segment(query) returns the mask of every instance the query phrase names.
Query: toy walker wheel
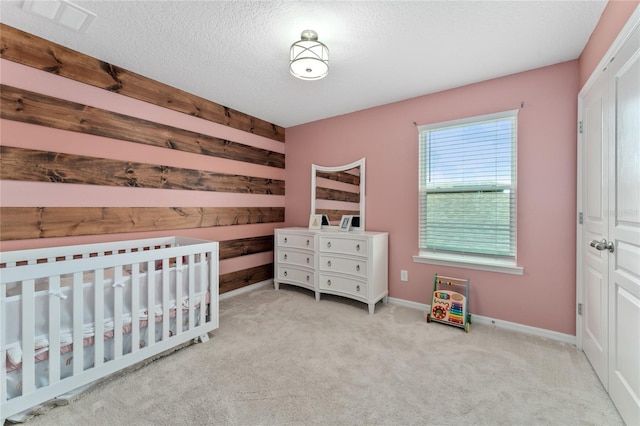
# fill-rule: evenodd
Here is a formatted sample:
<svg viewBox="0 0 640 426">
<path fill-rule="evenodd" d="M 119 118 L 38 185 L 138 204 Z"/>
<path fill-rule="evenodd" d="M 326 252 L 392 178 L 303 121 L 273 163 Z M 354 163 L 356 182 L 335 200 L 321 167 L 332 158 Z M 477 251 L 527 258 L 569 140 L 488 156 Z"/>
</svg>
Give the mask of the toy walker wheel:
<svg viewBox="0 0 640 426">
<path fill-rule="evenodd" d="M 430 323 L 431 318 L 429 317 L 431 317 L 430 313 L 427 313 L 426 316 L 426 322 L 429 323 Z"/>
</svg>

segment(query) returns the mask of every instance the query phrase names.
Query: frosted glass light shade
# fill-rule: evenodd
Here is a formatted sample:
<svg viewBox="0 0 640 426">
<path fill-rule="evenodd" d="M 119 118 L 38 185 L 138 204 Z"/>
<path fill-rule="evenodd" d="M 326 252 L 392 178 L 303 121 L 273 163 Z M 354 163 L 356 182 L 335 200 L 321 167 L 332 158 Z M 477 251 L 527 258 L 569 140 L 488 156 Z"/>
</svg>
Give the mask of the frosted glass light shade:
<svg viewBox="0 0 640 426">
<path fill-rule="evenodd" d="M 318 37 L 316 32 L 312 30 L 306 30 L 302 32 L 300 41 L 293 43 L 290 49 L 290 70 L 291 74 L 298 78 L 305 80 L 317 80 L 325 77 L 328 73 L 329 52 L 327 47 L 322 43 L 318 41 Z"/>
</svg>

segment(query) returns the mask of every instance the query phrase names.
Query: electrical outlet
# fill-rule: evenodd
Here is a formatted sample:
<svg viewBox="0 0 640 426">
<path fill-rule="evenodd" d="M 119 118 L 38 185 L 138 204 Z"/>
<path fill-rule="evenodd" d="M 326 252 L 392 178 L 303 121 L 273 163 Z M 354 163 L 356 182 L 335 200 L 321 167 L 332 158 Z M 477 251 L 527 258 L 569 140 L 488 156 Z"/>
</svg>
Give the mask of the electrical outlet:
<svg viewBox="0 0 640 426">
<path fill-rule="evenodd" d="M 404 282 L 408 281 L 408 271 L 406 270 L 401 270 L 400 277 L 401 281 L 405 281 Z"/>
</svg>

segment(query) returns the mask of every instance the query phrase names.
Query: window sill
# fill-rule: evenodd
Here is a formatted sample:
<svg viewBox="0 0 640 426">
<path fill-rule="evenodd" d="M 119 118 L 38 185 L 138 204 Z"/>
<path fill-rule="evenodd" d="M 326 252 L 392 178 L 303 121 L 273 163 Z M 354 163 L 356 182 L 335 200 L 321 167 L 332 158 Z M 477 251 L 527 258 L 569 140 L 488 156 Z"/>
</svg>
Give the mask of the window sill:
<svg viewBox="0 0 640 426">
<path fill-rule="evenodd" d="M 415 263 L 421 263 L 470 269 L 518 275 L 523 275 L 524 268 L 516 265 L 515 261 L 510 261 L 490 259 L 469 255 L 461 255 L 426 253 L 422 253 L 412 258 Z"/>
</svg>

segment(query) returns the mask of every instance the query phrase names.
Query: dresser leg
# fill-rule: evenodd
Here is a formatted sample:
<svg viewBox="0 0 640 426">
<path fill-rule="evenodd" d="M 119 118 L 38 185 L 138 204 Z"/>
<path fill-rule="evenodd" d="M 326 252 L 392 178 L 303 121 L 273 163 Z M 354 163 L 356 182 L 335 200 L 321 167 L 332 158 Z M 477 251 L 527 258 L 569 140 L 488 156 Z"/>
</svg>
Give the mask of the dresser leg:
<svg viewBox="0 0 640 426">
<path fill-rule="evenodd" d="M 383 299 L 382 298 L 384 304 L 387 304 L 388 302 L 388 295 L 386 296 L 384 296 Z"/>
<path fill-rule="evenodd" d="M 316 301 L 320 301 L 321 293 L 317 291 L 315 293 L 315 299 Z"/>
<path fill-rule="evenodd" d="M 375 310 L 375 305 L 374 303 L 370 303 L 369 305 L 368 303 L 368 308 L 370 316 L 371 315 L 373 315 Z"/>
<path fill-rule="evenodd" d="M 279 283 L 276 281 L 274 281 L 274 286 L 275 290 L 279 290 Z"/>
</svg>

